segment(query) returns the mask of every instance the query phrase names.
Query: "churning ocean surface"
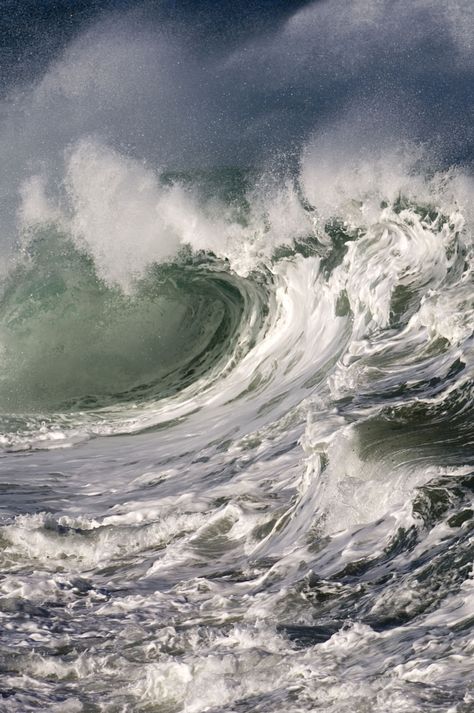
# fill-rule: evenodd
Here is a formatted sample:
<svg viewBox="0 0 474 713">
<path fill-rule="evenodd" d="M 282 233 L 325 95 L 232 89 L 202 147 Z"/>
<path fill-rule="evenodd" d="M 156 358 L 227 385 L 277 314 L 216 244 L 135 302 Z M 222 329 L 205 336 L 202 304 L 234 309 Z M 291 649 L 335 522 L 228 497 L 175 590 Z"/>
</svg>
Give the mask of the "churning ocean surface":
<svg viewBox="0 0 474 713">
<path fill-rule="evenodd" d="M 474 6 L 471 0 L 351 0 L 225 2 L 1 0 L 0 111 L 0 711 L 75 713 L 305 713 L 472 713 L 474 709 L 474 584 L 473 580 L 474 464 L 474 261 L 473 230 Z"/>
</svg>

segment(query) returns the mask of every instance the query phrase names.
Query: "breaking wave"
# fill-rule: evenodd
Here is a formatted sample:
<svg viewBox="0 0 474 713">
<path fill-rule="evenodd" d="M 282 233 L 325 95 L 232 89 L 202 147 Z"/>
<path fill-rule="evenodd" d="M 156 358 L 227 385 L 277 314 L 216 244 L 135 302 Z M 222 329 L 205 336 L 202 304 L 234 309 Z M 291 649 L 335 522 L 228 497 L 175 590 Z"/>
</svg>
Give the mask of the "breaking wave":
<svg viewBox="0 0 474 713">
<path fill-rule="evenodd" d="M 306 67 L 321 67 L 318 92 L 325 96 L 334 74 L 343 89 L 365 70 L 368 83 L 380 81 L 367 63 L 398 81 L 400 65 L 424 37 L 422 31 L 393 34 L 400 12 L 389 3 L 339 4 L 336 38 L 329 32 L 334 3 L 316 3 L 289 15 L 276 34 L 193 54 L 170 30 L 151 32 L 139 13 L 100 23 L 75 39 L 41 79 L 8 95 L 0 128 L 1 188 L 0 406 L 3 515 L 0 524 L 0 610 L 5 629 L 0 644 L 0 710 L 19 711 L 277 712 L 466 713 L 472 710 L 472 541 L 474 476 L 473 423 L 474 316 L 473 179 L 467 168 L 449 168 L 424 146 L 375 129 L 375 108 L 360 100 L 310 136 L 301 117 L 295 147 L 278 149 L 280 123 L 291 127 L 293 113 L 278 108 L 289 86 L 302 106 L 308 102 Z M 450 36 L 455 66 L 467 61 L 469 39 L 451 14 L 440 37 Z M 431 1 L 406 11 L 416 29 L 427 26 Z M 221 118 L 219 99 L 229 95 L 235 118 Z M 223 168 L 238 141 L 245 143 L 240 159 Z M 256 111 L 265 83 L 266 111 Z M 433 59 L 444 67 L 441 41 Z"/>
</svg>

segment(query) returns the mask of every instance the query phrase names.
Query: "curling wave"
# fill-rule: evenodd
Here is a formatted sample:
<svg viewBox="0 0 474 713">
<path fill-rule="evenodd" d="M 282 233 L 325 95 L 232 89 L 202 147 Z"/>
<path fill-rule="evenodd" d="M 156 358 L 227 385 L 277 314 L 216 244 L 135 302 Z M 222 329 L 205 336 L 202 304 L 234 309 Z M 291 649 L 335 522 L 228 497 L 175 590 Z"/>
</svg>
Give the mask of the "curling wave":
<svg viewBox="0 0 474 713">
<path fill-rule="evenodd" d="M 332 195 L 317 190 L 328 166 L 307 156 L 300 174 L 277 183 L 239 171 L 157 175 L 93 142 L 81 142 L 68 159 L 64 205 L 47 196 L 44 179 L 38 176 L 25 184 L 20 212 L 24 242 L 5 282 L 0 307 L 2 362 L 0 400 L 7 445 L 49 444 L 98 433 L 133 432 L 181 419 L 198 410 L 224 419 L 228 403 L 238 402 L 252 420 L 268 409 L 271 422 L 317 393 L 329 403 L 376 405 L 420 396 L 431 398 L 466 374 L 465 346 L 471 337 L 472 307 L 469 294 L 472 266 L 470 234 L 455 191 L 467 193 L 463 176 L 436 176 L 429 181 L 407 174 L 394 190 L 394 168 L 377 163 L 357 176 L 350 170 L 334 182 Z M 337 212 L 326 215 L 330 203 Z M 138 234 L 141 247 L 133 247 Z"/>
</svg>

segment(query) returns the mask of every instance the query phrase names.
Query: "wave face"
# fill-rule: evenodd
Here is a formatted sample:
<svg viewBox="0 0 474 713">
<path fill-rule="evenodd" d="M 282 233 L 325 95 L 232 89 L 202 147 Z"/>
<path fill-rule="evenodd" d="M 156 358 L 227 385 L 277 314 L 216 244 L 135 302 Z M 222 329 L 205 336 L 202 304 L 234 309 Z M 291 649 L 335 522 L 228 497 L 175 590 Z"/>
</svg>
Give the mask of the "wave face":
<svg viewBox="0 0 474 713">
<path fill-rule="evenodd" d="M 212 15 L 189 9 L 172 19 L 147 3 L 104 16 L 80 31 L 36 76 L 4 93 L 0 148 L 8 172 L 2 178 L 2 284 L 0 294 L 0 414 L 1 434 L 0 609 L 2 616 L 0 711 L 292 712 L 471 711 L 474 700 L 472 685 L 474 429 L 474 306 L 473 181 L 462 131 L 443 137 L 443 113 L 430 146 L 419 144 L 418 126 L 410 132 L 379 87 L 369 102 L 347 57 L 358 47 L 359 70 L 380 56 L 380 72 L 389 81 L 406 61 L 393 49 L 419 51 L 442 22 L 449 47 L 434 44 L 430 57 L 444 78 L 442 58 L 456 47 L 453 63 L 465 61 L 468 38 L 457 22 L 427 0 L 402 18 L 387 4 L 309 3 L 297 10 L 254 8 L 235 37 L 224 22 L 217 38 L 204 20 Z M 340 92 L 359 87 L 342 116 L 327 122 L 327 105 L 296 120 L 289 141 L 289 123 L 273 121 L 331 94 L 331 68 L 338 70 Z M 225 133 L 239 127 L 240 110 L 250 118 L 240 151 Z M 284 110 L 274 103 L 274 91 L 287 98 Z M 326 43 L 331 27 L 342 49 Z M 313 87 L 304 67 L 320 72 Z M 288 66 L 288 46 L 300 48 Z M 143 84 L 144 67 L 157 83 Z M 199 86 L 203 101 L 190 111 Z M 397 99 L 413 90 L 412 76 Z M 264 141 L 262 125 L 276 130 Z M 234 85 L 229 105 L 219 103 Z M 334 24 L 334 6 L 345 20 Z"/>
</svg>

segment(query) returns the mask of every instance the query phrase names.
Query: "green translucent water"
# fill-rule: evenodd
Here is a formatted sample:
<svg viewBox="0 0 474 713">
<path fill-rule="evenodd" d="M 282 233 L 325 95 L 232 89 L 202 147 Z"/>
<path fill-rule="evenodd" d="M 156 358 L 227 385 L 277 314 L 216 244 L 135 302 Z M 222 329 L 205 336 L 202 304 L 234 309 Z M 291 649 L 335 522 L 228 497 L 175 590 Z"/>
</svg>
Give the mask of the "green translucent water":
<svg viewBox="0 0 474 713">
<path fill-rule="evenodd" d="M 63 236 L 52 230 L 42 232 L 34 241 L 6 283 L 0 304 L 0 411 L 14 413 L 97 407 L 119 401 L 162 396 L 176 391 L 197 377 L 214 362 L 238 323 L 242 306 L 239 292 L 218 272 L 211 273 L 211 279 L 189 260 L 153 268 L 137 282 L 131 294 L 126 294 L 117 287 L 107 285 L 97 275 L 92 260 Z"/>
</svg>

